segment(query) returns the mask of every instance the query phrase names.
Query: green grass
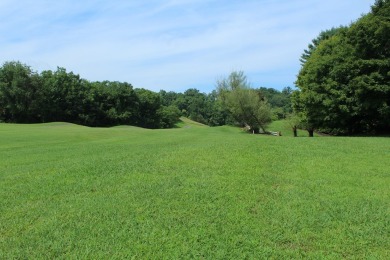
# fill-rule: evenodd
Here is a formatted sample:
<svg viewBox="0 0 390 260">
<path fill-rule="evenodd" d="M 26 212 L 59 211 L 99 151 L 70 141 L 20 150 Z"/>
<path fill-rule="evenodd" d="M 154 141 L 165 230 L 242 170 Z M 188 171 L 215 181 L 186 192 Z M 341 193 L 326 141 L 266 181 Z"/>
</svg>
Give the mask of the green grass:
<svg viewBox="0 0 390 260">
<path fill-rule="evenodd" d="M 0 259 L 72 258 L 89 259 L 113 258 L 156 259 L 262 259 L 311 258 L 390 259 L 390 138 L 337 137 L 295 138 L 245 134 L 240 129 L 229 127 L 187 127 L 165 130 L 147 130 L 134 127 L 90 128 L 64 123 L 31 125 L 0 124 Z"/>
<path fill-rule="evenodd" d="M 280 121 L 274 121 L 269 125 L 270 126 L 266 129 L 273 132 L 281 132 L 283 137 L 284 136 L 293 137 L 293 131 L 292 129 L 287 122 L 288 121 L 282 120 L 278 120 Z M 308 132 L 305 130 L 298 129 L 297 132 L 298 137 L 308 137 Z M 316 133 L 314 133 L 314 136 L 316 137 L 320 136 Z"/>
<path fill-rule="evenodd" d="M 199 127 L 208 127 L 208 126 L 203 124 L 189 119 L 184 117 L 180 117 L 180 119 L 178 123 L 176 125 L 177 128 L 182 128 Z"/>
</svg>

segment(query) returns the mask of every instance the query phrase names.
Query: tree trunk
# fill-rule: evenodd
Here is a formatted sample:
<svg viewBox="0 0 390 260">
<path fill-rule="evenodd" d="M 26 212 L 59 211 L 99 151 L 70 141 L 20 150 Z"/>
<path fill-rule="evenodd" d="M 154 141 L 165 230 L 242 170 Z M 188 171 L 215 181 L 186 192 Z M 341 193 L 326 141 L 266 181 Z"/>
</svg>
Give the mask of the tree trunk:
<svg viewBox="0 0 390 260">
<path fill-rule="evenodd" d="M 309 137 L 313 137 L 314 135 L 314 130 L 313 129 L 309 129 L 307 130 L 309 134 Z"/>
<path fill-rule="evenodd" d="M 294 137 L 297 137 L 297 127 L 295 126 L 294 125 L 293 130 Z"/>
</svg>

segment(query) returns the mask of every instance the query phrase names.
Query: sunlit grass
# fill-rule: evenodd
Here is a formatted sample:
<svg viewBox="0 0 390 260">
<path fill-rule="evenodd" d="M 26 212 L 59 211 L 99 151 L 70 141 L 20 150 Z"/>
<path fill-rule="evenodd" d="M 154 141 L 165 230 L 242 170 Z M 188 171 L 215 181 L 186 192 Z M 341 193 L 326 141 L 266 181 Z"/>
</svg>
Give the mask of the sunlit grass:
<svg viewBox="0 0 390 260">
<path fill-rule="evenodd" d="M 194 121 L 184 117 L 180 117 L 180 119 L 178 123 L 177 122 L 176 127 L 181 128 L 198 127 L 208 127 L 208 126 L 201 123 L 197 122 Z"/>
<path fill-rule="evenodd" d="M 385 259 L 390 257 L 390 159 L 390 138 L 337 138 L 333 137 L 293 138 L 246 134 L 234 127 L 183 127 L 192 123 L 188 121 L 180 128 L 168 130 L 147 130 L 133 127 L 91 128 L 64 123 L 26 125 L 0 124 L 0 259 L 23 258 L 128 258 L 157 259 L 194 258 L 198 259 L 289 258 L 362 258 Z"/>
<path fill-rule="evenodd" d="M 293 137 L 293 132 L 292 128 L 288 123 L 286 120 L 280 120 L 276 121 L 273 121 L 267 128 L 267 130 L 274 132 L 279 132 L 283 135 L 281 136 L 289 137 Z M 308 137 L 308 133 L 306 130 L 298 129 L 297 132 L 298 137 Z M 317 137 L 319 135 L 316 133 L 313 135 Z"/>
</svg>

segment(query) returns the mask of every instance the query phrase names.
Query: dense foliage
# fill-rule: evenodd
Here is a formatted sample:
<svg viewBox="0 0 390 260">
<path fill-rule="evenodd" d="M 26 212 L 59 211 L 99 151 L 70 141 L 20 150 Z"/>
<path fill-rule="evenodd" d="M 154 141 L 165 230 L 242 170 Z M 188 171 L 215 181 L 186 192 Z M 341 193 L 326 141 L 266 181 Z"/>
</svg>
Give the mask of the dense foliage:
<svg viewBox="0 0 390 260">
<path fill-rule="evenodd" d="M 292 113 L 291 96 L 294 90 L 290 87 L 286 87 L 281 90 L 283 91 L 279 91 L 273 88 L 269 88 L 261 87 L 258 90 L 271 107 L 272 117 L 273 120 L 277 120 L 284 119 L 290 114 Z"/>
<path fill-rule="evenodd" d="M 308 128 L 313 128 L 333 134 L 379 133 L 390 132 L 390 1 L 386 0 L 376 1 L 371 12 L 363 16 L 348 27 L 343 27 L 332 31 L 331 36 L 321 37 L 327 34 L 322 32 L 318 38 L 316 47 L 309 52 L 305 52 L 307 55 L 298 76 L 297 85 L 301 90 L 293 95 L 293 104 L 295 112 L 300 116 Z"/>
<path fill-rule="evenodd" d="M 222 101 L 216 89 L 207 95 L 194 88 L 188 89 L 183 93 L 169 92 L 162 90 L 158 93 L 144 89 L 134 89 L 130 83 L 113 81 L 91 82 L 81 78 L 72 72 L 67 72 L 65 68 L 59 68 L 55 71 L 48 70 L 37 73 L 28 66 L 19 62 L 12 61 L 4 63 L 0 70 L 0 121 L 6 122 L 31 123 L 62 121 L 91 126 L 133 125 L 148 128 L 169 128 L 174 126 L 181 115 L 198 122 L 212 126 L 240 124 L 242 123 Z M 272 108 L 272 119 L 282 119 L 291 111 L 290 97 L 292 90 L 286 87 L 283 91 L 262 87 L 256 91 L 263 101 L 267 100 Z"/>
<path fill-rule="evenodd" d="M 176 107 L 180 110 L 182 115 L 198 122 L 211 126 L 232 125 L 242 125 L 242 120 L 237 118 L 223 99 L 220 94 L 217 85 L 217 89 L 208 94 L 199 92 L 199 90 L 193 88 L 185 91 L 184 93 L 168 92 L 161 90 L 160 95 L 164 106 L 171 106 Z M 286 117 L 292 111 L 291 104 L 291 99 L 292 89 L 288 86 L 281 91 L 271 88 L 261 87 L 255 90 L 262 100 L 267 102 L 271 108 L 271 116 L 273 120 L 282 119 Z"/>
<path fill-rule="evenodd" d="M 72 122 L 89 126 L 108 126 L 124 124 L 153 128 L 165 128 L 172 127 L 178 120 L 180 113 L 176 108 L 162 106 L 160 94 L 144 89 L 135 89 L 127 82 L 90 82 L 71 72 L 69 73 L 63 68 L 59 68 L 55 71 L 44 71 L 39 74 L 33 71 L 30 67 L 19 62 L 6 62 L 0 69 L 0 121 L 24 123 L 30 123 L 60 121 Z"/>
<path fill-rule="evenodd" d="M 316 49 L 323 40 L 326 40 L 330 38 L 336 34 L 336 33 L 346 27 L 342 27 L 335 28 L 331 28 L 331 29 L 320 32 L 320 33 L 317 38 L 313 39 L 311 43 L 309 44 L 307 49 L 305 49 L 303 54 L 302 54 L 300 59 L 302 66 L 305 62 L 306 63 L 307 60 Z"/>
<path fill-rule="evenodd" d="M 207 125 L 214 126 L 219 126 L 229 124 L 233 124 L 234 121 L 228 111 L 222 105 L 218 98 L 216 91 L 212 91 L 210 94 L 202 93 L 198 90 L 194 88 L 190 88 L 183 93 L 169 92 L 162 90 L 159 92 L 162 99 L 163 104 L 166 106 L 176 107 L 180 111 L 181 115 L 189 118 L 193 120 Z"/>
<path fill-rule="evenodd" d="M 249 130 L 254 132 L 265 131 L 266 126 L 271 122 L 271 109 L 264 96 L 261 92 L 255 89 L 251 88 L 244 73 L 242 71 L 238 72 L 233 72 L 227 77 L 217 82 L 219 96 L 223 104 L 231 113 L 235 120 L 241 124 L 247 126 Z"/>
</svg>

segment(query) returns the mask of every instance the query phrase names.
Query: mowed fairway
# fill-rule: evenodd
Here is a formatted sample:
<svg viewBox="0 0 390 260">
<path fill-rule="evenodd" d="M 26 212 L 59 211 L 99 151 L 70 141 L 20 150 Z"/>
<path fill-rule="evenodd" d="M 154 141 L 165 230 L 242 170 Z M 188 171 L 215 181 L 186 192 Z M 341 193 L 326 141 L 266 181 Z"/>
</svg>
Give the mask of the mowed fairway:
<svg viewBox="0 0 390 260">
<path fill-rule="evenodd" d="M 72 258 L 89 259 L 109 258 L 124 259 L 174 259 L 181 258 L 210 259 L 298 258 L 302 257 L 338 259 L 343 258 L 390 259 L 390 138 L 279 137 L 244 134 L 238 128 L 226 127 L 211 128 L 182 122 L 182 128 L 166 130 L 149 130 L 133 127 L 91 128 L 64 123 L 55 123 L 31 125 L 0 124 L 0 259 Z"/>
</svg>

